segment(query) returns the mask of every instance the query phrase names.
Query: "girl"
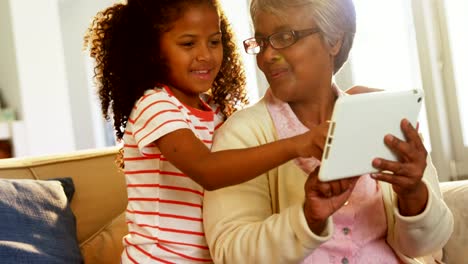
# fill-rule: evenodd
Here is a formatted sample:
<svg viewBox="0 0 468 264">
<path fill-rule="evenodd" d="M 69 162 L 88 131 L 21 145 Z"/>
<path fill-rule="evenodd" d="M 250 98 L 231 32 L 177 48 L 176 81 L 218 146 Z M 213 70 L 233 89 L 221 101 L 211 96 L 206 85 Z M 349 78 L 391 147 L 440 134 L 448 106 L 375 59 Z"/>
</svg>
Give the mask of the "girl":
<svg viewBox="0 0 468 264">
<path fill-rule="evenodd" d="M 90 46 L 90 54 L 96 61 L 95 74 L 104 116 L 108 118 L 112 113 L 117 139 L 124 142 L 124 163 L 128 194 L 127 221 L 129 232 L 123 239 L 125 249 L 122 255 L 122 263 L 147 263 L 152 262 L 177 263 L 212 262 L 205 239 L 202 222 L 202 203 L 205 189 L 211 190 L 244 182 L 289 160 L 298 157 L 308 157 L 322 151 L 315 147 L 318 140 L 324 141 L 327 125 L 320 132 L 308 133 L 251 149 L 210 152 L 213 133 L 230 114 L 247 103 L 244 87 L 244 77 L 239 58 L 236 52 L 231 31 L 215 0 L 128 0 L 128 4 L 117 4 L 103 11 L 96 16 L 85 38 L 85 46 Z"/>
</svg>

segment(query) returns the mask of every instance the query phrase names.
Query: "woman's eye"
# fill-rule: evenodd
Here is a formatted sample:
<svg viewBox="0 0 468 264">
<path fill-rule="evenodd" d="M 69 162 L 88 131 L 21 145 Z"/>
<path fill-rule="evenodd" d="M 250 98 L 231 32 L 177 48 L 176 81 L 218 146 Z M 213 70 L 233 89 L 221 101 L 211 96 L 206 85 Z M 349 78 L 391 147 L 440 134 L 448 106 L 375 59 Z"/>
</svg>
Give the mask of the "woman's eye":
<svg viewBox="0 0 468 264">
<path fill-rule="evenodd" d="M 283 33 L 281 36 L 281 40 L 284 41 L 289 41 L 294 37 L 289 33 Z"/>
</svg>

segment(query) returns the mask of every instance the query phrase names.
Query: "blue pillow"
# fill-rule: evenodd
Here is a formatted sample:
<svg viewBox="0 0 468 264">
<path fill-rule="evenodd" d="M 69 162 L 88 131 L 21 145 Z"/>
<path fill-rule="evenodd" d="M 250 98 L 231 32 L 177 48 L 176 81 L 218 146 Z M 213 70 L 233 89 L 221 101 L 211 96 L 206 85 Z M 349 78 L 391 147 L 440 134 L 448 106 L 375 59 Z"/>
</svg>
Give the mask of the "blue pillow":
<svg viewBox="0 0 468 264">
<path fill-rule="evenodd" d="M 76 236 L 76 227 L 75 218 L 69 204 L 74 192 L 74 185 L 71 178 L 62 178 L 51 180 L 16 180 L 0 179 L 0 263 L 5 264 L 31 263 L 38 264 L 71 264 L 83 262 Z"/>
</svg>

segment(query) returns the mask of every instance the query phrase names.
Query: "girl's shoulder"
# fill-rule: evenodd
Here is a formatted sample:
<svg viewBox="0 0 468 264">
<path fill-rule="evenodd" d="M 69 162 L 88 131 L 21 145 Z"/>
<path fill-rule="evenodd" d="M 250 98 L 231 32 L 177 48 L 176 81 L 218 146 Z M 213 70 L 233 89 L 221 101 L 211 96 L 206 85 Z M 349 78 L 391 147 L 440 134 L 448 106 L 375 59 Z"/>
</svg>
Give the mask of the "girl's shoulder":
<svg viewBox="0 0 468 264">
<path fill-rule="evenodd" d="M 138 107 L 138 106 L 150 104 L 156 101 L 165 100 L 177 104 L 177 100 L 175 100 L 175 97 L 168 92 L 164 87 L 153 87 L 155 88 L 148 89 L 146 90 L 136 103 L 135 106 Z"/>
<path fill-rule="evenodd" d="M 219 105 L 215 103 L 212 96 L 210 94 L 206 93 L 201 93 L 200 95 L 200 99 L 208 105 L 213 109 L 219 107 Z"/>
<path fill-rule="evenodd" d="M 201 95 L 200 93 L 200 99 L 210 107 L 215 114 L 223 118 L 224 120 L 224 115 L 221 110 L 221 106 L 214 101 L 211 95 L 206 93 L 202 93 Z"/>
</svg>

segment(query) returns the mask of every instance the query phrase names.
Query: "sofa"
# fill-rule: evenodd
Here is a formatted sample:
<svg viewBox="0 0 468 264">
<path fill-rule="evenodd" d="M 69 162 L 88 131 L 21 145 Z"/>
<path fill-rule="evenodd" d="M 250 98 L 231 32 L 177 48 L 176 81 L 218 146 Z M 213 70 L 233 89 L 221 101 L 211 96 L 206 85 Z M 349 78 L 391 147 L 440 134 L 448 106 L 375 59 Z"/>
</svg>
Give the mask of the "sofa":
<svg viewBox="0 0 468 264">
<path fill-rule="evenodd" d="M 120 255 L 123 249 L 122 244 L 122 238 L 127 231 L 125 222 L 126 192 L 125 181 L 122 172 L 118 170 L 115 164 L 115 158 L 118 148 L 112 147 L 100 149 L 80 151 L 59 155 L 19 158 L 0 160 L 0 178 L 15 179 L 32 179 L 41 180 L 67 176 L 73 179 L 75 187 L 75 193 L 71 201 L 71 208 L 76 218 L 76 233 L 81 253 L 86 264 L 119 263 Z M 455 216 L 455 229 L 453 234 L 444 249 L 444 263 L 457 264 L 468 263 L 468 181 L 441 182 L 441 188 L 445 200 Z"/>
<path fill-rule="evenodd" d="M 126 186 L 123 174 L 117 168 L 114 161 L 118 148 L 106 148 L 104 149 L 79 151 L 65 154 L 39 157 L 16 158 L 0 160 L 0 178 L 17 179 L 32 179 L 41 180 L 65 177 L 71 177 L 74 183 L 75 191 L 70 206 L 76 218 L 76 234 L 82 256 L 86 264 L 98 264 L 119 263 L 122 250 L 122 238 L 128 231 L 125 223 L 126 193 Z"/>
</svg>

